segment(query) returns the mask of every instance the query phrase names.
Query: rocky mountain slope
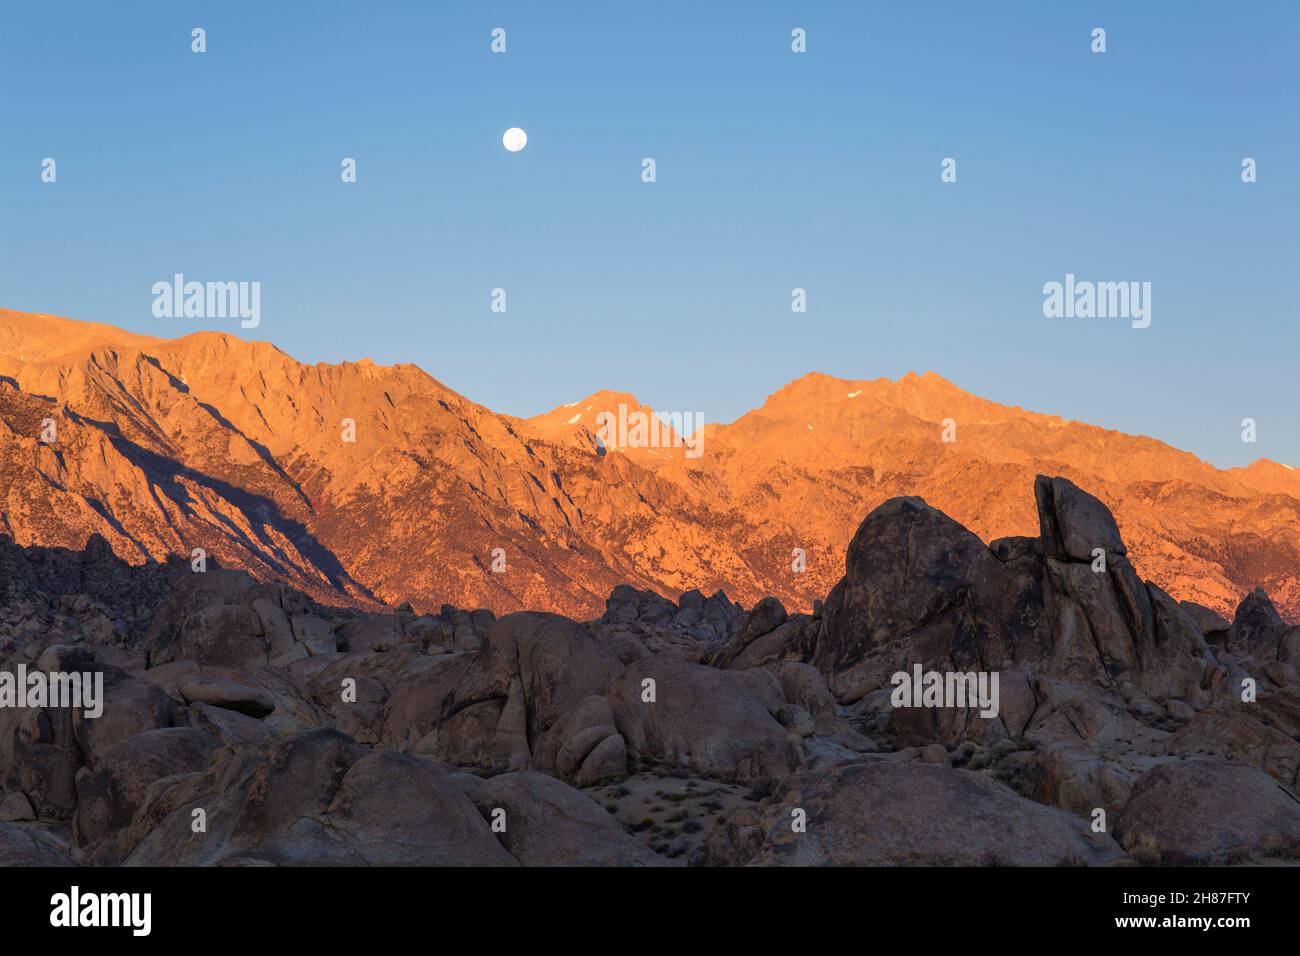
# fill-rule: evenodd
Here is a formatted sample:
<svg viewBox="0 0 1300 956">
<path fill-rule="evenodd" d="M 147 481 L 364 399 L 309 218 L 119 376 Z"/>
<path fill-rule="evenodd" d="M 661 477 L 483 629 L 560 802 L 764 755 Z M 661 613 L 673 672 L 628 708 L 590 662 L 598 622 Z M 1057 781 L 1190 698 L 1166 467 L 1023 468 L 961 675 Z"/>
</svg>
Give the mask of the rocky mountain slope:
<svg viewBox="0 0 1300 956">
<path fill-rule="evenodd" d="M 262 580 L 282 580 L 323 601 L 375 608 L 406 602 L 430 610 L 446 602 L 498 611 L 538 607 L 583 617 L 595 614 L 612 587 L 624 583 L 669 594 L 723 589 L 747 606 L 768 593 L 805 611 L 834 584 L 855 516 L 897 495 L 920 494 L 985 539 L 1032 532 L 1037 518 L 1023 491 L 1039 471 L 1060 474 L 1088 487 L 1114 510 L 1137 570 L 1175 595 L 1229 615 L 1244 594 L 1264 586 L 1288 619 L 1300 618 L 1300 483 L 1285 466 L 1260 461 L 1246 469 L 1220 470 L 1162 443 L 984 401 L 931 374 L 894 380 L 846 381 L 814 373 L 789 384 L 735 423 L 703 428 L 697 457 L 682 447 L 601 447 L 596 416 L 649 410 L 630 395 L 604 391 L 527 420 L 500 415 L 463 397 L 412 365 L 302 365 L 269 344 L 205 332 L 170 341 L 47 316 L 0 311 L 0 530 L 19 543 L 81 547 L 96 533 L 130 563 L 203 551 Z M 41 440 L 51 422 L 55 441 Z"/>
<path fill-rule="evenodd" d="M 602 616 L 585 624 L 551 613 L 456 610 L 379 612 L 323 606 L 296 589 L 212 565 L 198 573 L 185 561 L 127 566 L 97 537 L 85 551 L 0 544 L 0 679 L 21 669 L 103 675 L 102 715 L 43 701 L 0 708 L 0 864 L 166 865 L 363 864 L 520 865 L 983 865 L 1294 864 L 1300 857 L 1300 627 L 1285 625 L 1264 591 L 1251 592 L 1227 621 L 1200 605 L 1182 604 L 1136 573 L 1116 522 L 1103 504 L 1062 477 L 1038 477 L 1032 486 L 1037 535 L 983 540 L 919 497 L 894 497 L 873 510 L 852 534 L 838 579 L 813 614 L 792 614 L 772 596 L 745 611 L 722 594 L 685 593 L 676 601 L 626 585 L 613 589 Z M 893 675 L 916 670 L 998 679 L 982 700 L 899 701 Z"/>
</svg>

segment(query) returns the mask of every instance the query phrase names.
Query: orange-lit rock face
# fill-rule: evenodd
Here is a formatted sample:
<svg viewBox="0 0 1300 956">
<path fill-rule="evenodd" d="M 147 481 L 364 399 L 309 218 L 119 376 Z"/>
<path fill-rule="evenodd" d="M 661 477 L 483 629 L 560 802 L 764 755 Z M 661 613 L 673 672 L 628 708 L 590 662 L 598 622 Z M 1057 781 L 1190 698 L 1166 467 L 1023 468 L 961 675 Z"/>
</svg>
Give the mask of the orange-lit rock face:
<svg viewBox="0 0 1300 956">
<path fill-rule="evenodd" d="M 894 495 L 918 495 L 985 539 L 1039 533 L 1032 492 L 1035 473 L 1062 474 L 1113 509 L 1137 572 L 1170 592 L 1230 615 L 1243 593 L 1262 585 L 1287 619 L 1300 619 L 1300 474 L 1269 461 L 1223 471 L 1162 443 L 987 402 L 932 374 L 852 382 L 813 373 L 789 384 L 733 424 L 707 426 L 698 458 L 675 446 L 599 449 L 598 413 L 650 411 L 629 395 L 605 391 L 528 420 L 499 415 L 459 395 L 413 365 L 302 365 L 273 346 L 208 332 L 168 341 L 57 318 L 0 311 L 0 529 L 22 544 L 82 546 L 93 531 L 103 535 L 119 555 L 136 562 L 203 548 L 224 564 L 283 579 L 335 601 L 548 609 L 579 617 L 596 615 L 614 584 L 627 583 L 668 593 L 723 590 L 747 606 L 768 593 L 805 610 L 842 576 L 848 539 L 869 510 Z M 41 441 L 47 419 L 55 423 L 56 441 Z M 806 571 L 794 571 L 795 549 L 803 551 Z"/>
</svg>

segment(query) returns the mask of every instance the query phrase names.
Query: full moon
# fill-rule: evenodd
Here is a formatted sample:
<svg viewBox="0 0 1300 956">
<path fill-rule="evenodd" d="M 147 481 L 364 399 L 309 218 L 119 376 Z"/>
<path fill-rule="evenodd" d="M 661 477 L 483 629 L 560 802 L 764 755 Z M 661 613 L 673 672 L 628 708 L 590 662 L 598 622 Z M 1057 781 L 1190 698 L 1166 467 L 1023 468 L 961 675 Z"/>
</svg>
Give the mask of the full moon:
<svg viewBox="0 0 1300 956">
<path fill-rule="evenodd" d="M 527 135 L 524 130 L 516 127 L 512 127 L 503 134 L 502 141 L 505 148 L 511 152 L 518 152 L 524 149 L 527 143 Z"/>
</svg>

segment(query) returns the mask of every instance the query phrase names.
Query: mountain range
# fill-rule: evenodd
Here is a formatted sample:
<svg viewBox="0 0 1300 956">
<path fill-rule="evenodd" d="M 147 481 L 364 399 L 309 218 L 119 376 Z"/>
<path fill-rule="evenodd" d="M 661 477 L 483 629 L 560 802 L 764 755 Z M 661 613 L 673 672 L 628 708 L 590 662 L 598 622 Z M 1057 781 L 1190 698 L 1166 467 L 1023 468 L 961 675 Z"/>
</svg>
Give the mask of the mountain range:
<svg viewBox="0 0 1300 956">
<path fill-rule="evenodd" d="M 602 432 L 600 415 L 655 415 L 630 394 L 602 391 L 528 419 L 497 413 L 455 392 L 413 364 L 302 364 L 271 344 L 208 331 L 169 340 L 64 318 L 0 311 L 0 530 L 19 544 L 81 548 L 98 533 L 118 556 L 134 564 L 203 552 L 260 578 L 286 581 L 326 603 L 366 606 L 542 608 L 582 619 L 599 614 L 611 589 L 621 583 L 671 596 L 693 589 L 725 592 L 747 606 L 770 594 L 794 609 L 809 609 L 844 573 L 844 550 L 863 516 L 890 497 L 916 494 L 986 540 L 1038 533 L 1033 476 L 1057 474 L 1088 490 L 1113 510 L 1137 573 L 1174 595 L 1229 616 L 1247 592 L 1263 586 L 1285 619 L 1300 620 L 1300 471 L 1263 459 L 1244 468 L 1220 469 L 1166 443 L 983 400 L 931 372 L 897 379 L 847 380 L 813 372 L 786 385 L 732 424 L 708 424 L 653 447 L 623 447 Z"/>
</svg>

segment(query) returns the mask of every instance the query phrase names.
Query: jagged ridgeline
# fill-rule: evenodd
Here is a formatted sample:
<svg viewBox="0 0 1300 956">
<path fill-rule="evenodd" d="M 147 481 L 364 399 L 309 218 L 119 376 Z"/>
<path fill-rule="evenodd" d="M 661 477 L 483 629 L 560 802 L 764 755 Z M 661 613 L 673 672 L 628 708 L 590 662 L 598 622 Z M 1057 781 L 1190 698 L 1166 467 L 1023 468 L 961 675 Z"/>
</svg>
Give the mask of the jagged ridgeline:
<svg viewBox="0 0 1300 956">
<path fill-rule="evenodd" d="M 813 373 L 789 384 L 733 424 L 699 426 L 695 411 L 664 412 L 669 424 L 636 442 L 656 413 L 626 393 L 600 392 L 529 419 L 501 415 L 454 392 L 413 365 L 303 365 L 269 344 L 206 332 L 170 341 L 47 316 L 0 311 L 0 529 L 21 543 L 82 548 L 95 533 L 131 564 L 202 550 L 225 566 L 290 584 L 324 602 L 376 609 L 409 603 L 431 612 L 445 603 L 504 611 L 541 608 L 584 619 L 599 613 L 606 595 L 620 583 L 673 595 L 695 588 L 751 604 L 770 594 L 805 612 L 835 585 L 856 519 L 892 497 L 918 494 L 985 540 L 1038 533 L 1034 501 L 1023 492 L 1039 472 L 1067 477 L 1114 507 L 1135 571 L 1172 594 L 1227 616 L 1254 587 L 1263 586 L 1286 618 L 1300 619 L 1300 474 L 1272 461 L 1224 471 L 1162 443 L 985 401 L 932 374 L 853 382 Z"/>
</svg>

